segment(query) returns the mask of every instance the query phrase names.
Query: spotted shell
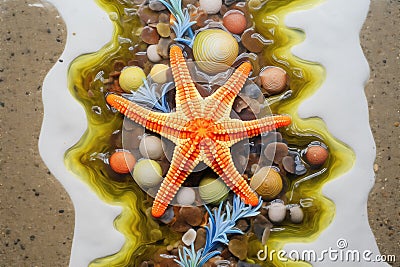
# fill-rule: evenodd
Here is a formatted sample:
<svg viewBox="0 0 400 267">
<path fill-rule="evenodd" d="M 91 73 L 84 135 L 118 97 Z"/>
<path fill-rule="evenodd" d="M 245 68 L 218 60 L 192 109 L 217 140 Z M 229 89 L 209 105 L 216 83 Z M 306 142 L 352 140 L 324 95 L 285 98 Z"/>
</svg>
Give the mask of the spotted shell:
<svg viewBox="0 0 400 267">
<path fill-rule="evenodd" d="M 199 188 L 199 192 L 200 196 L 206 203 L 217 204 L 226 199 L 228 195 L 229 191 L 228 187 L 219 179 L 211 178 L 204 178 L 200 181 Z"/>
<path fill-rule="evenodd" d="M 234 62 L 238 55 L 239 49 L 238 43 L 236 39 L 229 33 L 223 30 L 219 29 L 206 29 L 208 30 L 201 31 L 195 38 L 193 46 L 193 54 L 196 61 L 199 67 L 204 71 L 208 73 L 215 73 L 227 70 Z"/>
<path fill-rule="evenodd" d="M 258 193 L 262 197 L 267 200 L 275 198 L 281 191 L 283 187 L 282 179 L 279 173 L 275 169 L 268 167 L 262 167 L 259 171 L 255 173 L 250 182 L 250 187 Z"/>
<path fill-rule="evenodd" d="M 314 167 L 323 165 L 329 156 L 329 153 L 325 145 L 321 143 L 317 142 L 312 142 L 307 148 L 305 154 L 306 161 L 312 166 Z"/>
</svg>

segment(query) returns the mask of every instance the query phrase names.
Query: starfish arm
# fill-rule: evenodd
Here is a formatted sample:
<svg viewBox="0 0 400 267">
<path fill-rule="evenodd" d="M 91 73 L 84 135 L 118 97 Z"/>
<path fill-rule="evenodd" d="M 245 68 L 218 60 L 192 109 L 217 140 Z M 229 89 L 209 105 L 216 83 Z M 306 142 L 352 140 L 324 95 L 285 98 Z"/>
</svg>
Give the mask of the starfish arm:
<svg viewBox="0 0 400 267">
<path fill-rule="evenodd" d="M 128 118 L 137 123 L 148 129 L 165 137 L 171 139 L 179 134 L 179 129 L 176 124 L 176 120 L 173 120 L 171 114 L 173 113 L 164 113 L 154 112 L 145 108 L 122 97 L 114 94 L 109 94 L 106 98 L 107 103 L 113 107 Z"/>
<path fill-rule="evenodd" d="M 291 117 L 283 115 L 274 115 L 255 120 L 247 121 L 243 121 L 235 119 L 229 119 L 218 122 L 217 125 L 218 132 L 215 133 L 216 140 L 224 142 L 228 142 L 229 146 L 234 144 L 242 140 L 254 137 L 263 133 L 275 130 L 275 129 L 289 125 L 291 122 Z"/>
<path fill-rule="evenodd" d="M 201 102 L 202 98 L 197 90 L 193 81 L 190 75 L 187 65 L 180 48 L 174 45 L 170 49 L 170 60 L 172 72 L 176 88 L 176 112 L 182 111 L 190 119 L 197 117 L 201 114 Z"/>
<path fill-rule="evenodd" d="M 224 85 L 217 89 L 216 92 L 206 98 L 206 102 L 204 110 L 204 115 L 208 118 L 214 118 L 218 119 L 224 117 L 228 117 L 231 111 L 234 100 L 242 88 L 245 83 L 248 76 L 252 68 L 250 62 L 244 62 L 237 68 L 233 74 Z"/>
<path fill-rule="evenodd" d="M 257 195 L 250 187 L 246 181 L 236 169 L 232 160 L 229 147 L 224 146 L 217 142 L 213 144 L 212 140 L 207 140 L 204 149 L 206 156 L 205 163 L 210 166 L 213 170 L 215 172 L 222 178 L 226 185 L 246 203 L 255 206 L 258 204 L 259 200 Z"/>
<path fill-rule="evenodd" d="M 198 148 L 198 144 L 195 143 L 190 140 L 188 140 L 176 147 L 171 161 L 171 165 L 166 176 L 163 181 L 153 203 L 152 212 L 152 216 L 158 218 L 162 216 L 167 208 L 169 204 L 178 191 L 184 181 L 187 177 L 200 161 L 200 153 Z"/>
</svg>

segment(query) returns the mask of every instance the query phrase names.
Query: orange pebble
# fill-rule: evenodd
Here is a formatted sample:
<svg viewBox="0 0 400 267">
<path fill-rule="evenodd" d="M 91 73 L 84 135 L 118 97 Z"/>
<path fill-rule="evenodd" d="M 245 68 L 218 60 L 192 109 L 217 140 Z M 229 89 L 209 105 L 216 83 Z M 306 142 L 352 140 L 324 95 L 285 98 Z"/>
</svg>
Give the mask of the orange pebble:
<svg viewBox="0 0 400 267">
<path fill-rule="evenodd" d="M 130 152 L 126 151 L 118 151 L 114 153 L 113 153 L 109 159 L 109 163 L 111 168 L 116 172 L 122 174 L 126 174 L 130 172 L 132 170 L 136 163 L 136 159 L 135 158 Z"/>
<path fill-rule="evenodd" d="M 246 18 L 242 12 L 238 10 L 230 10 L 224 15 L 223 20 L 223 24 L 231 33 L 238 34 L 242 34 L 245 29 L 246 29 L 247 23 Z"/>
<path fill-rule="evenodd" d="M 329 155 L 327 149 L 322 146 L 318 145 L 313 145 L 308 147 L 305 156 L 307 161 L 310 165 L 317 166 L 323 165 L 327 159 Z"/>
</svg>

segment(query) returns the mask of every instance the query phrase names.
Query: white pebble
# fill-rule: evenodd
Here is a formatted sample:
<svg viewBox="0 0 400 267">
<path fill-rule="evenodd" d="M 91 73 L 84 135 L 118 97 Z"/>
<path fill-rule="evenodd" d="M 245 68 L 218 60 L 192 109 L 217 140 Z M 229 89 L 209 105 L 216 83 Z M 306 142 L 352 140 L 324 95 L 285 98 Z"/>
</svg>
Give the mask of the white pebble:
<svg viewBox="0 0 400 267">
<path fill-rule="evenodd" d="M 147 51 L 147 56 L 149 60 L 155 63 L 157 63 L 161 61 L 162 59 L 160 55 L 158 54 L 157 49 L 157 45 L 155 44 L 148 46 Z"/>
<path fill-rule="evenodd" d="M 200 7 L 208 14 L 215 14 L 219 12 L 222 6 L 222 0 L 200 0 L 199 3 L 200 3 Z"/>
<path fill-rule="evenodd" d="M 192 188 L 188 187 L 183 187 L 178 191 L 177 196 L 177 200 L 178 204 L 185 206 L 189 206 L 193 204 L 195 201 L 195 192 Z"/>
<path fill-rule="evenodd" d="M 195 241 L 197 234 L 195 230 L 191 228 L 191 229 L 188 230 L 182 237 L 182 242 L 187 246 L 189 246 Z"/>
<path fill-rule="evenodd" d="M 296 206 L 291 207 L 289 210 L 290 218 L 291 222 L 296 223 L 300 223 L 302 222 L 304 218 L 304 214 L 302 209 L 301 207 L 296 205 Z"/>
<path fill-rule="evenodd" d="M 143 157 L 151 159 L 156 160 L 160 159 L 164 155 L 162 143 L 161 139 L 155 136 L 149 135 L 144 135 L 141 140 L 139 146 L 139 150 Z"/>
<path fill-rule="evenodd" d="M 284 204 L 280 202 L 274 202 L 273 204 L 272 202 L 268 209 L 268 216 L 271 222 L 275 223 L 279 223 L 283 221 L 285 219 L 286 213 L 286 208 Z"/>
</svg>

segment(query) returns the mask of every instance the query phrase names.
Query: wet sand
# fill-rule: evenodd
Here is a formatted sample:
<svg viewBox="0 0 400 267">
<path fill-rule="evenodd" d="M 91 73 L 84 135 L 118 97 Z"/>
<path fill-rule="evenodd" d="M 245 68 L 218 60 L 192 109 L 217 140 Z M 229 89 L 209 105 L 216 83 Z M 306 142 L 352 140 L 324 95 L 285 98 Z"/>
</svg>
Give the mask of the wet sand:
<svg viewBox="0 0 400 267">
<path fill-rule="evenodd" d="M 55 10 L 38 6 L 36 1 L 28 0 L 4 0 L 0 5 L 0 91 L 0 266 L 68 266 L 74 223 L 74 210 L 67 194 L 59 183 L 46 168 L 39 155 L 37 145 L 43 113 L 41 98 L 43 78 L 57 60 L 64 47 L 66 38 L 65 26 Z M 369 220 L 382 255 L 392 254 L 400 258 L 400 209 L 399 205 L 400 149 L 400 100 L 400 35 L 398 29 L 400 22 L 400 1 L 373 0 L 367 20 L 360 35 L 362 47 L 371 68 L 371 77 L 366 87 L 370 113 L 370 121 L 377 148 L 377 156 L 375 165 L 376 175 L 376 183 L 370 194 L 368 205 Z M 398 262 L 392 266 L 400 266 Z"/>
</svg>

